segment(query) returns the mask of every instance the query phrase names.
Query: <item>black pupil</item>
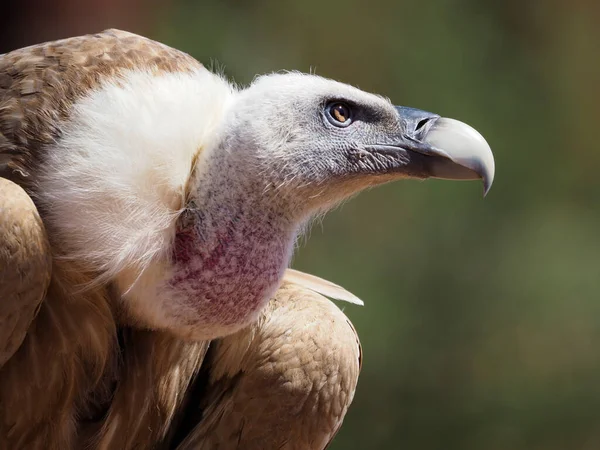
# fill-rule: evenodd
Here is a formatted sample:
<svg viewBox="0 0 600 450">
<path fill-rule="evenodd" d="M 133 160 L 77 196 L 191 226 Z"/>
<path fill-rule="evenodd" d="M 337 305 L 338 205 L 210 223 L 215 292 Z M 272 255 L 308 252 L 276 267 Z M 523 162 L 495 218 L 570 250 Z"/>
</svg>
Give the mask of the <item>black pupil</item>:
<svg viewBox="0 0 600 450">
<path fill-rule="evenodd" d="M 333 109 L 333 114 L 335 119 L 341 122 L 346 122 L 348 119 L 348 110 L 346 106 L 341 104 L 336 104 Z"/>
</svg>

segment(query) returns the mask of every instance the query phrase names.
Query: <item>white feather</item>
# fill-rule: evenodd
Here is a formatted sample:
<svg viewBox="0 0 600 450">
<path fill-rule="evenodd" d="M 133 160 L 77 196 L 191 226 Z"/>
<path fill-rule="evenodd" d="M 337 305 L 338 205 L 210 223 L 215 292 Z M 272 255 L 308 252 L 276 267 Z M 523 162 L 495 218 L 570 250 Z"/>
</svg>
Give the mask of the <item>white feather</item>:
<svg viewBox="0 0 600 450">
<path fill-rule="evenodd" d="M 233 90 L 226 81 L 202 68 L 195 73 L 174 73 L 158 75 L 142 71 L 132 71 L 103 85 L 75 104 L 70 119 L 64 126 L 62 136 L 55 146 L 47 150 L 48 157 L 40 184 L 40 200 L 47 206 L 51 227 L 61 243 L 68 244 L 64 257 L 86 262 L 108 279 L 127 268 L 143 269 L 162 252 L 169 251 L 174 231 L 173 222 L 184 203 L 185 188 L 195 156 L 211 146 Z"/>
<path fill-rule="evenodd" d="M 337 300 L 343 301 L 357 305 L 364 306 L 364 302 L 353 294 L 342 287 L 336 284 L 316 276 L 292 269 L 287 269 L 284 275 L 283 279 L 294 284 L 298 284 L 324 296 Z"/>
</svg>

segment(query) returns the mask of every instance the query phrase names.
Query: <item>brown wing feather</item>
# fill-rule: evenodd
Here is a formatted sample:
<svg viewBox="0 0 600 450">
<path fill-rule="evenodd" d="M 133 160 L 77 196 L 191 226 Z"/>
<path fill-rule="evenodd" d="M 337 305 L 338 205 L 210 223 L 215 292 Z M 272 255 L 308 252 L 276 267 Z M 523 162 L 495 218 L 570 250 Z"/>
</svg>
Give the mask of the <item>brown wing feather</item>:
<svg viewBox="0 0 600 450">
<path fill-rule="evenodd" d="M 205 380 L 204 386 L 191 394 L 188 411 L 191 420 L 186 429 L 180 430 L 182 440 L 176 450 L 245 449 L 321 450 L 327 446 L 339 428 L 353 397 L 360 369 L 361 351 L 358 336 L 346 316 L 330 301 L 303 286 L 285 282 L 265 309 L 257 323 L 235 334 L 213 342 L 199 378 Z"/>
<path fill-rule="evenodd" d="M 185 399 L 185 393 L 201 366 L 208 347 L 208 341 L 187 342 L 163 332 L 129 329 L 122 329 L 123 361 L 116 390 L 107 415 L 100 425 L 99 433 L 85 433 L 93 437 L 87 444 L 94 443 L 97 450 L 162 448 L 167 445 L 175 424 L 182 418 L 178 415 Z"/>
<path fill-rule="evenodd" d="M 106 413 L 117 371 L 116 325 L 107 288 L 103 286 L 80 293 L 74 288 L 89 283 L 94 276 L 81 271 L 74 263 L 55 260 L 48 292 L 20 347 L 0 370 L 0 448 L 67 449 L 76 446 L 77 418 L 94 424 Z M 108 30 L 98 34 L 78 37 L 33 46 L 0 55 L 0 177 L 12 180 L 25 189 L 35 201 L 35 185 L 38 169 L 44 162 L 44 149 L 61 136 L 62 123 L 68 120 L 73 103 L 107 79 L 134 67 L 159 72 L 189 71 L 201 67 L 200 63 L 184 53 L 140 36 L 117 30 Z M 157 401 L 138 422 L 153 425 L 164 413 L 161 408 L 170 408 Z M 53 255 L 60 254 L 61 243 L 54 240 L 49 229 L 50 244 Z M 169 385 L 169 395 L 177 395 L 175 385 L 182 387 L 185 381 Z M 150 448 L 153 436 L 149 433 L 147 442 L 138 448 Z M 136 385 L 131 379 L 121 379 L 122 386 Z M 140 374 L 124 371 L 118 376 L 135 377 Z M 134 349 L 124 349 L 127 354 L 138 351 Z M 143 364 L 134 367 L 145 370 Z"/>
<path fill-rule="evenodd" d="M 104 405 L 110 400 L 111 384 L 114 380 L 117 350 L 115 341 L 116 331 L 105 288 L 77 294 L 71 293 L 73 287 L 86 280 L 85 276 L 63 268 L 58 262 L 54 261 L 50 285 L 36 317 L 29 328 L 22 344 L 0 371 L 0 448 L 15 449 L 63 450 L 73 448 L 77 419 L 89 420 L 102 413 Z"/>
<path fill-rule="evenodd" d="M 0 369 L 15 352 L 21 344 L 30 325 L 36 314 L 50 282 L 51 268 L 51 253 L 44 226 L 35 206 L 28 195 L 16 184 L 0 178 Z"/>
</svg>

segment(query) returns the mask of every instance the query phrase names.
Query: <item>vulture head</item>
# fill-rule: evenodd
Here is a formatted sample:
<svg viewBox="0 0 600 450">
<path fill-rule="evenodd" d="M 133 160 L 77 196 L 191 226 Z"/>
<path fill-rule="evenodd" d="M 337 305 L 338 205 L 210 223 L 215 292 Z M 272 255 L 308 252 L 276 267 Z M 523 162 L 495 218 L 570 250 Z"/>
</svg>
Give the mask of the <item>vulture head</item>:
<svg viewBox="0 0 600 450">
<path fill-rule="evenodd" d="M 481 135 L 466 124 L 418 109 L 394 106 L 389 100 L 360 90 L 348 85 L 316 76 L 299 73 L 263 75 L 247 89 L 242 91 L 232 106 L 225 126 L 224 145 L 238 150 L 239 164 L 245 164 L 265 185 L 266 192 L 272 192 L 279 200 L 282 213 L 301 221 L 320 210 L 326 210 L 343 199 L 367 187 L 402 178 L 484 179 L 484 193 L 490 188 L 494 174 L 494 162 L 491 150 Z"/>
<path fill-rule="evenodd" d="M 464 123 L 416 109 L 394 106 L 389 100 L 331 80 L 296 72 L 261 76 L 245 89 L 237 89 L 221 77 L 202 69 L 189 74 L 150 75 L 133 71 L 117 83 L 108 83 L 79 101 L 59 143 L 50 156 L 40 190 L 51 207 L 55 233 L 71 244 L 66 254 L 91 262 L 93 269 L 113 280 L 132 321 L 149 327 L 167 329 L 184 338 L 211 339 L 231 334 L 254 320 L 280 283 L 301 228 L 314 216 L 368 187 L 403 178 L 440 178 L 460 180 L 482 180 L 487 193 L 494 176 L 494 160 L 488 144 L 479 133 Z"/>
</svg>

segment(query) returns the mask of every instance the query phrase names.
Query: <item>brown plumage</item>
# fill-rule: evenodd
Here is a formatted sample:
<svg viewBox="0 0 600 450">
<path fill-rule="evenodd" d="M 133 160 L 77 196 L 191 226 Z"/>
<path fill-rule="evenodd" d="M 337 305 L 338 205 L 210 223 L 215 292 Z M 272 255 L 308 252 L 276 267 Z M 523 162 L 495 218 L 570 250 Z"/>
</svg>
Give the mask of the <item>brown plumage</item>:
<svg viewBox="0 0 600 450">
<path fill-rule="evenodd" d="M 85 420 L 93 419 L 110 398 L 110 384 L 114 379 L 117 360 L 116 333 L 115 323 L 107 301 L 106 288 L 99 288 L 82 293 L 74 291 L 86 278 L 64 268 L 59 261 L 53 260 L 50 286 L 30 327 L 19 330 L 27 335 L 19 348 L 0 370 L 0 448 L 62 449 L 69 448 L 74 444 L 78 416 Z M 30 283 L 19 287 L 36 290 L 48 274 L 30 272 Z M 5 305 L 16 305 L 19 298 L 1 292 L 0 301 Z M 3 235 L 0 241 L 3 245 L 7 235 Z M 29 265 L 26 259 L 20 264 Z M 0 277 L 4 276 L 4 265 Z"/>
<path fill-rule="evenodd" d="M 2 242 L 0 249 L 0 268 L 2 268 L 0 282 L 0 325 L 0 368 L 12 356 L 21 344 L 31 323 L 36 315 L 50 281 L 51 269 L 51 258 L 45 230 L 36 208 L 28 195 L 17 185 L 8 180 L 0 178 L 0 235 Z"/>
<path fill-rule="evenodd" d="M 57 261 L 51 269 L 51 254 L 44 228 L 33 202 L 21 188 L 8 180 L 0 178 L 0 300 L 0 316 L 2 359 L 0 373 L 0 448 L 64 448 L 70 443 L 74 427 L 74 414 L 77 408 L 83 413 L 89 411 L 88 396 L 95 389 L 95 396 L 106 401 L 106 391 L 99 388 L 99 382 L 109 365 L 109 356 L 114 350 L 114 323 L 101 290 L 80 295 L 68 294 L 80 280 L 72 273 L 67 275 Z"/>
<path fill-rule="evenodd" d="M 177 450 L 242 448 L 248 450 L 275 449 L 301 449 L 325 448 L 339 428 L 354 395 L 362 358 L 360 345 L 353 326 L 341 311 L 327 299 L 296 284 L 284 282 L 255 325 L 213 343 L 200 374 L 202 394 L 190 400 L 188 426 L 191 418 L 191 431 Z"/>
</svg>

